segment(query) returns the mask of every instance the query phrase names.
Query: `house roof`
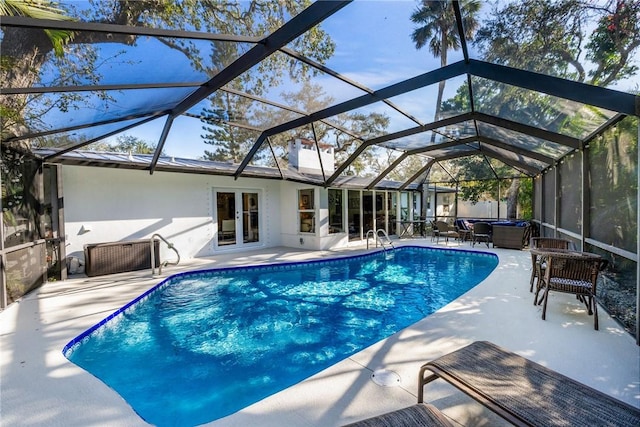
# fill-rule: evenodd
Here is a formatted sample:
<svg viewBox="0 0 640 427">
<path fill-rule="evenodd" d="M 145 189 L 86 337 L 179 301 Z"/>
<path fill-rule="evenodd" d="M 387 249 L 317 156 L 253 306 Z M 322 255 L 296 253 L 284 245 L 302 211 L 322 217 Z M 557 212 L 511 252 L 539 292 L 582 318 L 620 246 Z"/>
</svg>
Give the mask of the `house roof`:
<svg viewBox="0 0 640 427">
<path fill-rule="evenodd" d="M 240 177 L 251 176 L 299 181 L 329 186 L 412 189 L 431 179 L 439 168 L 453 180 L 536 176 L 572 152 L 585 148 L 594 137 L 628 116 L 640 115 L 637 67 L 631 67 L 626 78 L 608 84 L 614 88 L 585 83 L 584 73 L 568 72 L 566 63 L 540 48 L 540 58 L 523 58 L 518 64 L 488 55 L 477 38 L 459 37 L 460 49 L 449 49 L 446 66 L 425 49 L 417 50 L 410 34 L 414 26 L 409 15 L 421 4 L 412 2 L 322 1 L 285 13 L 285 19 L 275 24 L 264 17 L 250 21 L 253 26 L 233 25 L 223 19 L 232 15 L 198 8 L 199 13 L 222 17 L 220 22 L 202 20 L 182 14 L 172 21 L 163 15 L 137 11 L 136 21 L 124 24 L 116 10 L 103 10 L 84 3 L 61 2 L 61 11 L 74 20 L 40 19 L 23 16 L 2 16 L 2 58 L 14 65 L 9 78 L 3 78 L 0 100 L 5 110 L 20 118 L 3 129 L 2 144 L 26 145 L 45 161 L 158 170 L 175 170 Z M 316 175 L 302 174 L 288 167 L 283 143 L 296 135 L 335 149 L 336 171 Z M 86 150 L 98 144 L 111 144 L 118 135 L 132 135 L 157 147 L 152 155 L 89 154 Z M 449 23 L 458 35 L 465 34 L 470 3 L 454 1 Z M 63 55 L 56 56 L 44 40 L 44 30 L 71 32 Z M 484 2 L 478 15 L 481 27 L 496 15 Z M 590 29 L 598 28 L 605 14 L 584 18 Z M 441 84 L 447 83 L 437 116 L 435 107 Z M 637 64 L 638 48 L 630 51 L 629 64 Z M 533 67 L 557 59 L 545 72 Z M 525 32 L 528 22 L 512 22 Z M 248 2 L 236 6 L 246 14 Z M 312 38 L 323 30 L 321 42 Z"/>
<path fill-rule="evenodd" d="M 58 163 L 79 166 L 118 168 L 136 170 L 149 170 L 154 158 L 152 154 L 87 151 L 85 150 L 73 150 L 55 158 Z M 233 176 L 239 165 L 228 162 L 212 161 L 162 156 L 157 160 L 156 171 L 168 172 Z M 268 167 L 248 166 L 243 176 L 247 178 L 276 179 L 283 179 L 288 181 L 312 184 L 322 186 L 324 182 L 321 174 L 303 173 L 291 168 L 284 170 Z M 367 189 L 373 178 L 343 175 L 339 177 L 331 186 L 336 188 L 357 189 Z M 380 190 L 417 190 L 417 184 L 413 183 L 403 186 L 401 182 L 390 180 L 381 180 L 375 187 Z M 47 158 L 56 152 L 51 149 L 34 149 L 34 154 L 40 158 Z"/>
</svg>

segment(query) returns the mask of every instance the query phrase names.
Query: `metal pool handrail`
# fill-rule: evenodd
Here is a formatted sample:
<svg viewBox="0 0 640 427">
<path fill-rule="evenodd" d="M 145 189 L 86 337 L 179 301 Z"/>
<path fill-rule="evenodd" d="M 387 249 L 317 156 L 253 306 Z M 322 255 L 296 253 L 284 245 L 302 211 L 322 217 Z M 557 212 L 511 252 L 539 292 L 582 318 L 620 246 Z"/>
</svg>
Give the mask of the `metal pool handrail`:
<svg viewBox="0 0 640 427">
<path fill-rule="evenodd" d="M 155 273 L 155 248 L 154 241 L 156 237 L 160 239 L 167 244 L 167 247 L 175 252 L 178 257 L 176 261 L 171 262 L 167 261 L 161 262 L 158 267 L 158 274 L 160 275 L 163 266 L 172 265 L 177 265 L 180 261 L 180 255 L 176 248 L 175 248 L 173 244 L 168 241 L 162 236 L 156 233 L 150 238 L 151 258 L 151 263 L 152 275 L 156 274 Z"/>
<path fill-rule="evenodd" d="M 369 248 L 369 236 L 370 234 L 375 238 L 376 244 L 376 248 L 379 242 L 382 248 L 386 251 L 385 242 L 382 238 L 384 238 L 389 245 L 393 248 L 395 248 L 391 240 L 388 235 L 384 229 L 379 229 L 376 231 L 372 230 L 368 230 L 366 235 L 367 247 L 367 251 Z"/>
</svg>

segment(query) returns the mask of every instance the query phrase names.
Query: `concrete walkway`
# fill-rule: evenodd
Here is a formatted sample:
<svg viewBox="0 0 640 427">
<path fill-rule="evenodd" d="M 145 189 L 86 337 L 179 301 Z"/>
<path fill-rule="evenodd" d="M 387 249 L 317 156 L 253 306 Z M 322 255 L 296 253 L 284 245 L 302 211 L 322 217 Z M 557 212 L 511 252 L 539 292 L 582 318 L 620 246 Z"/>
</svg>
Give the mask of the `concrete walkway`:
<svg viewBox="0 0 640 427">
<path fill-rule="evenodd" d="M 628 403 L 640 408 L 640 347 L 604 310 L 600 310 L 600 331 L 593 331 L 593 319 L 571 295 L 552 294 L 545 322 L 541 320 L 541 309 L 533 305 L 529 291 L 530 257 L 527 251 L 486 248 L 483 244 L 476 249 L 496 253 L 500 260 L 499 266 L 485 281 L 429 317 L 298 384 L 227 417 L 207 424 L 214 427 L 277 426 L 337 426 L 416 403 L 418 369 L 424 363 L 476 340 L 488 340 Z M 80 277 L 47 284 L 0 313 L 0 425 L 5 426 L 141 426 L 146 425 L 119 395 L 90 374 L 68 361 L 61 352 L 67 342 L 160 281 L 144 271 L 92 278 Z M 210 259 L 191 260 L 186 264 L 166 269 L 162 277 L 185 270 L 237 265 L 258 264 L 337 256 L 359 252 L 364 249 L 308 252 L 285 248 L 271 248 L 248 253 L 223 255 Z M 426 387 L 426 398 L 458 424 L 468 426 L 505 424 L 482 407 L 440 381 Z M 379 387 L 369 378 L 376 369 L 392 370 L 400 376 L 402 382 L 396 387 Z M 432 245 L 429 240 L 403 240 L 399 244 Z M 471 249 L 464 243 L 460 249 Z"/>
</svg>

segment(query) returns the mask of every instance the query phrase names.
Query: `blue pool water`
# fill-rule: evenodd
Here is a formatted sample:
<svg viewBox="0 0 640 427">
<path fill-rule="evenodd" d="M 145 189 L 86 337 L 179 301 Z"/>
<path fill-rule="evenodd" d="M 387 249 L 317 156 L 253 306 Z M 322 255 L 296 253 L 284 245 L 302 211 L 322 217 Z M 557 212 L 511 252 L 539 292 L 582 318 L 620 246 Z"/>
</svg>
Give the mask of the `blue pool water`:
<svg viewBox="0 0 640 427">
<path fill-rule="evenodd" d="M 194 426 L 226 416 L 300 381 L 433 313 L 483 280 L 497 266 L 497 257 L 491 254 L 413 247 L 404 247 L 392 251 L 326 261 L 202 271 L 172 276 L 70 342 L 64 349 L 65 356 L 100 379 L 120 394 L 143 419 L 155 425 Z"/>
</svg>

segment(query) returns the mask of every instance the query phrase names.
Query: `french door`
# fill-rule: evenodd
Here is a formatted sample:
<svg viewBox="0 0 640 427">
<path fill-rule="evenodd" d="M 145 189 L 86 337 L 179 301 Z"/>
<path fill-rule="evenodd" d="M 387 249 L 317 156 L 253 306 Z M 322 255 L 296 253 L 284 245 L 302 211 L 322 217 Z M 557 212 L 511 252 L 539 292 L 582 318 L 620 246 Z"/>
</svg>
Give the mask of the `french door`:
<svg viewBox="0 0 640 427">
<path fill-rule="evenodd" d="M 260 208 L 261 200 L 259 190 L 248 190 L 218 189 L 214 190 L 215 210 L 215 217 L 214 219 L 217 223 L 217 236 L 215 240 L 217 247 L 225 249 L 239 247 L 246 245 L 258 244 L 260 241 Z"/>
</svg>

